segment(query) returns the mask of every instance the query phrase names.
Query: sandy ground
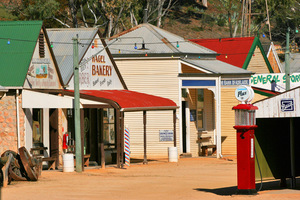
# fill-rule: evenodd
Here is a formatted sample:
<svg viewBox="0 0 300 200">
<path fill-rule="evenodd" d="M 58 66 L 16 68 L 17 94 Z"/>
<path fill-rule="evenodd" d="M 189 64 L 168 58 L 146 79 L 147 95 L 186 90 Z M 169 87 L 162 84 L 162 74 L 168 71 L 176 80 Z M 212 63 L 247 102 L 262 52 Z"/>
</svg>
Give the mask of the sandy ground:
<svg viewBox="0 0 300 200">
<path fill-rule="evenodd" d="M 2 189 L 2 200 L 51 199 L 65 200 L 82 199 L 98 199 L 113 200 L 117 199 L 140 200 L 148 200 L 170 199 L 174 200 L 181 199 L 185 200 L 194 199 L 249 199 L 253 200 L 260 199 L 270 199 L 274 200 L 293 199 L 300 199 L 300 186 L 297 190 L 285 189 L 280 189 L 278 181 L 266 182 L 263 183 L 263 189 L 256 195 L 235 195 L 237 189 L 236 176 L 236 161 L 234 158 L 228 159 L 205 158 L 181 158 L 178 163 L 169 163 L 165 160 L 153 161 L 146 165 L 139 163 L 133 164 L 129 167 L 125 169 L 119 169 L 114 166 L 109 166 L 105 169 L 86 168 L 83 173 L 71 172 L 66 173 L 60 170 L 50 171 L 43 171 L 41 176 L 37 182 L 13 182 L 7 187 Z M 260 184 L 259 182 L 256 187 L 259 188 Z M 300 185 L 298 179 L 298 186 Z"/>
</svg>

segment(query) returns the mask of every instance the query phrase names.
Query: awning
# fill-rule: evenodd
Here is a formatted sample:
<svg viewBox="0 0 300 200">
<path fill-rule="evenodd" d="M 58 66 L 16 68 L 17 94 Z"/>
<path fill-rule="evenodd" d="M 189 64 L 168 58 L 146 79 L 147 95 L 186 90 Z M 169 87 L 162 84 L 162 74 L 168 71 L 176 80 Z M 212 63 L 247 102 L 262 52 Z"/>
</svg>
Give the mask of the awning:
<svg viewBox="0 0 300 200">
<path fill-rule="evenodd" d="M 22 92 L 22 108 L 73 108 L 74 106 L 74 97 L 72 96 L 60 96 L 36 91 L 28 90 L 24 89 Z M 82 104 L 83 105 L 103 105 L 105 104 L 101 102 L 88 100 L 81 98 L 80 101 L 80 107 L 83 108 Z"/>
<path fill-rule="evenodd" d="M 117 106 L 118 106 L 121 111 L 132 111 L 155 110 L 173 110 L 178 108 L 175 102 L 169 99 L 157 96 L 147 94 L 128 90 L 80 90 L 80 98 L 88 99 L 90 100 L 102 102 L 112 104 L 112 101 Z M 64 90 L 65 94 L 69 95 L 75 92 L 72 90 Z"/>
</svg>

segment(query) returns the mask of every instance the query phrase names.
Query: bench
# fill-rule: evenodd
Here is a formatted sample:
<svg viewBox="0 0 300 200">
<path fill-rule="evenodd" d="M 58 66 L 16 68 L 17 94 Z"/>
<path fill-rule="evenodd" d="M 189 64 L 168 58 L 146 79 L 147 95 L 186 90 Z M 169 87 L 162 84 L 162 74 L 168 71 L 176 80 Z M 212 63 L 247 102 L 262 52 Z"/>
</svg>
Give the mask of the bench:
<svg viewBox="0 0 300 200">
<path fill-rule="evenodd" d="M 57 158 L 53 157 L 46 157 L 41 159 L 43 160 L 41 161 L 46 161 L 48 164 L 47 170 L 51 170 L 49 169 L 55 170 L 56 166 L 56 162 Z"/>
<path fill-rule="evenodd" d="M 83 159 L 84 161 L 83 160 L 84 166 L 88 167 L 89 166 L 90 154 L 87 154 L 83 156 Z M 74 154 L 74 166 L 76 166 L 76 158 Z"/>
<path fill-rule="evenodd" d="M 212 154 L 215 154 L 216 150 L 216 145 L 205 145 L 201 146 L 201 155 L 204 156 L 208 156 L 208 149 L 211 148 L 212 148 Z"/>
<path fill-rule="evenodd" d="M 42 161 L 46 161 L 47 163 L 47 167 L 48 165 L 47 170 L 53 169 L 54 171 L 56 167 L 56 162 L 57 158 L 55 157 L 41 157 L 44 156 L 44 151 L 48 149 L 47 147 L 35 147 L 30 149 L 30 152 L 34 158 L 40 159 L 40 157 Z M 43 163 L 39 164 L 42 165 L 42 164 Z M 42 166 L 39 167 L 42 168 Z"/>
</svg>

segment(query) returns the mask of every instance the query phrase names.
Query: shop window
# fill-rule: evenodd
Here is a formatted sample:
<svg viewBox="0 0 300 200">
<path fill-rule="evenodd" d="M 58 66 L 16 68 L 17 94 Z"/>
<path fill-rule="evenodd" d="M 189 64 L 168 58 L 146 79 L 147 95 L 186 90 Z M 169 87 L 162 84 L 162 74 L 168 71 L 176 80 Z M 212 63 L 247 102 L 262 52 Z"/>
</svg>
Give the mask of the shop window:
<svg viewBox="0 0 300 200">
<path fill-rule="evenodd" d="M 198 131 L 203 130 L 204 130 L 205 126 L 204 128 L 204 90 L 202 89 L 198 89 L 197 92 L 197 112 L 196 110 L 197 114 L 197 125 Z"/>
<path fill-rule="evenodd" d="M 33 140 L 33 147 L 39 147 L 43 146 L 43 130 L 42 123 L 43 119 L 42 118 L 42 109 L 33 109 L 33 130 L 32 134 Z"/>
<path fill-rule="evenodd" d="M 103 109 L 103 136 L 104 146 L 107 150 L 108 149 L 116 148 L 116 139 L 115 122 L 115 114 L 114 109 L 110 108 L 105 108 L 107 109 Z"/>
<path fill-rule="evenodd" d="M 45 58 L 45 46 L 44 39 L 44 35 L 45 34 L 41 33 L 39 35 L 39 54 L 40 58 Z"/>
</svg>

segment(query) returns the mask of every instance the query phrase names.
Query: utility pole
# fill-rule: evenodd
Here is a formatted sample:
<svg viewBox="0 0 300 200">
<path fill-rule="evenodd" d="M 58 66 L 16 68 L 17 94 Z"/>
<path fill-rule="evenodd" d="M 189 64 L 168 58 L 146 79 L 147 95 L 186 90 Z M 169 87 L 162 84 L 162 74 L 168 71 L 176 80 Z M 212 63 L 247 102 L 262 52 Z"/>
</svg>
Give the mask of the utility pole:
<svg viewBox="0 0 300 200">
<path fill-rule="evenodd" d="M 290 90 L 290 60 L 289 56 L 290 52 L 289 47 L 289 41 L 290 37 L 289 36 L 290 32 L 290 28 L 288 27 L 286 35 L 286 43 L 285 60 L 285 68 L 286 84 L 286 91 L 289 90 Z"/>
<path fill-rule="evenodd" d="M 294 189 L 296 188 L 296 181 L 295 160 L 295 143 L 294 139 L 295 135 L 294 128 L 294 121 L 293 117 L 290 117 L 290 150 L 291 168 L 291 188 Z M 285 61 L 285 67 L 286 85 L 286 91 L 290 90 L 290 60 L 289 53 L 290 55 L 289 45 L 290 35 L 289 37 L 290 32 L 290 28 L 288 27 L 286 35 L 286 42 Z"/>
<path fill-rule="evenodd" d="M 74 105 L 75 109 L 74 113 L 75 131 L 75 147 L 76 165 L 76 171 L 78 172 L 82 172 L 82 154 L 81 141 L 80 114 L 80 104 L 79 85 L 79 71 L 78 44 L 78 34 L 76 37 L 72 39 L 73 41 L 73 57 L 74 77 Z"/>
</svg>

